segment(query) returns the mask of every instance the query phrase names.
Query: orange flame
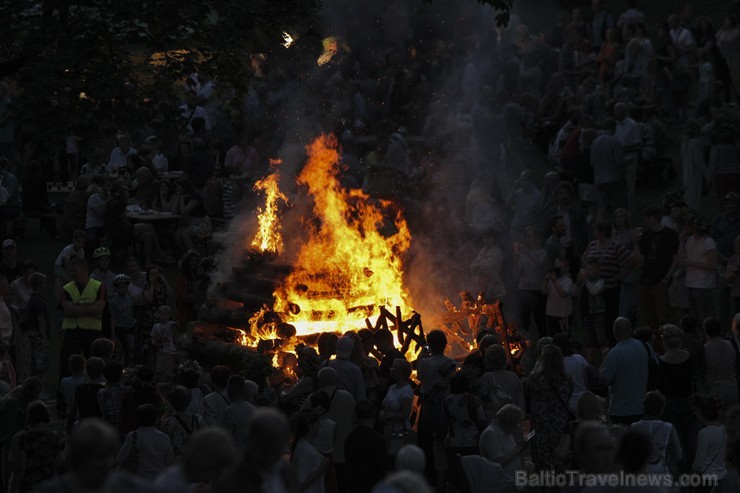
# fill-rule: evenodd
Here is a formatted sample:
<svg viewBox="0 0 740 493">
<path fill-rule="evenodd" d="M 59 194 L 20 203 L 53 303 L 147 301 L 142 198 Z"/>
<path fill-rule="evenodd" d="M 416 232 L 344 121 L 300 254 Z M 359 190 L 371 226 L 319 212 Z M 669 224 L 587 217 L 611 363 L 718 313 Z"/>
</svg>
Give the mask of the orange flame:
<svg viewBox="0 0 740 493">
<path fill-rule="evenodd" d="M 287 49 L 288 48 L 293 44 L 296 38 L 295 38 L 289 33 L 284 31 L 282 34 L 283 41 L 282 45 Z"/>
<path fill-rule="evenodd" d="M 279 174 L 275 172 L 261 180 L 257 181 L 254 186 L 254 190 L 264 192 L 265 196 L 265 202 L 264 209 L 258 208 L 259 213 L 258 218 L 258 230 L 250 246 L 258 249 L 262 252 L 282 253 L 283 243 L 281 232 L 281 226 L 279 220 L 279 199 L 287 202 L 287 198 L 279 189 L 278 183 L 279 179 Z M 280 160 L 271 160 L 271 165 L 279 164 Z"/>
<path fill-rule="evenodd" d="M 314 213 L 320 225 L 310 232 L 310 237 L 301 248 L 294 263 L 295 268 L 275 294 L 275 311 L 285 313 L 285 320 L 296 327 L 297 335 L 330 331 L 343 331 L 365 327 L 364 320 L 382 305 L 390 307 L 400 306 L 405 314 L 410 311 L 411 299 L 403 287 L 402 255 L 410 246 L 411 237 L 407 225 L 400 212 L 393 213 L 391 203 L 387 201 L 374 201 L 361 190 L 345 191 L 338 182 L 339 160 L 336 138 L 322 135 L 307 147 L 309 160 L 296 181 L 306 186 L 314 201 Z"/>
<path fill-rule="evenodd" d="M 337 37 L 331 36 L 322 40 L 322 45 L 323 51 L 317 61 L 318 66 L 322 66 L 330 62 L 337 53 L 341 50 L 345 52 L 350 52 L 349 46 L 345 43 L 341 41 Z"/>
</svg>

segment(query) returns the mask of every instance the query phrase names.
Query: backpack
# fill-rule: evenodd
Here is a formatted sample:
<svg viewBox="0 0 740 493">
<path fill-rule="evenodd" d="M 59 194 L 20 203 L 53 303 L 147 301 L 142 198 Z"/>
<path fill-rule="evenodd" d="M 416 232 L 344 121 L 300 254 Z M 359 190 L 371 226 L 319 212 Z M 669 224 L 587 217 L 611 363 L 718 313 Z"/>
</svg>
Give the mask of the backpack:
<svg viewBox="0 0 740 493">
<path fill-rule="evenodd" d="M 487 415 L 491 418 L 506 404 L 512 404 L 514 401 L 511 395 L 502 387 L 496 383 L 491 372 L 488 372 L 481 377 L 481 398 L 485 405 Z"/>
</svg>

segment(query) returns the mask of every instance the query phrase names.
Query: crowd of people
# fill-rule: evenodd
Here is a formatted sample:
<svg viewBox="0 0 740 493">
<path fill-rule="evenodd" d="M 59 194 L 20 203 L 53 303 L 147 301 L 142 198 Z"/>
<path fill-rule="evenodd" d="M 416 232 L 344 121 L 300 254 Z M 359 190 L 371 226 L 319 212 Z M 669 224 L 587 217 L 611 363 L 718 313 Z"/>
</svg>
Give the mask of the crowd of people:
<svg viewBox="0 0 740 493">
<path fill-rule="evenodd" d="M 69 135 L 54 167 L 61 181 L 75 180 L 65 203 L 52 205 L 47 198 L 48 165 L 14 146 L 10 86 L 0 84 L 0 434 L 3 491 L 185 491 L 340 492 L 515 491 L 517 472 L 578 470 L 584 473 L 694 473 L 708 480 L 692 491 L 737 491 L 740 487 L 740 146 L 740 46 L 739 9 L 725 13 L 719 30 L 688 7 L 664 19 L 648 19 L 634 0 L 620 13 L 595 0 L 589 6 L 561 12 L 538 32 L 515 15 L 507 28 L 495 28 L 493 12 L 478 5 L 461 5 L 450 32 L 431 43 L 390 35 L 369 50 L 340 50 L 329 64 L 283 64 L 253 57 L 254 79 L 243 99 L 203 73 L 185 77 L 180 127 L 175 135 L 151 122 L 118 133 L 108 157 L 82 136 Z M 307 120 L 307 128 L 336 132 L 342 148 L 341 185 L 400 204 L 422 249 L 434 239 L 433 255 L 419 255 L 412 245 L 411 273 L 424 258 L 427 288 L 441 296 L 469 287 L 484 303 L 502 299 L 507 321 L 529 342 L 525 356 L 517 360 L 504 345 L 501 328 L 482 317 L 467 355 L 451 354 L 446 330 L 431 330 L 419 354 L 402 354 L 388 329 L 320 335 L 316 348 L 298 344 L 294 364 L 266 372 L 216 365 L 205 369 L 187 353 L 188 328 L 211 295 L 213 230 L 252 212 L 256 198 L 250 187 L 269 171 L 269 161 L 300 137 L 290 125 Z M 38 218 L 49 235 L 70 241 L 48 267 L 18 260 L 24 221 Z M 656 180 L 668 183 L 646 201 L 637 190 Z M 58 388 L 55 408 L 40 398 L 51 379 Z M 154 213 L 173 217 L 157 226 L 135 217 Z M 394 16 L 412 32 L 421 29 L 405 16 Z M 398 7 L 382 1 L 383 20 Z M 710 218 L 713 203 L 722 209 Z"/>
</svg>

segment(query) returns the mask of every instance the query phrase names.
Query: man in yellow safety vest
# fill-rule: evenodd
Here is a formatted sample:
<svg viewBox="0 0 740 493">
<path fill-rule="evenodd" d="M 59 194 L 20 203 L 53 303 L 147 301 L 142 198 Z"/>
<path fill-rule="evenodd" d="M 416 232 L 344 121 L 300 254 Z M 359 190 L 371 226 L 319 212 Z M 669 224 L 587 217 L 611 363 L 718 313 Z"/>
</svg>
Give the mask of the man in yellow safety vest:
<svg viewBox="0 0 740 493">
<path fill-rule="evenodd" d="M 64 315 L 62 323 L 63 339 L 60 355 L 60 368 L 62 376 L 68 374 L 67 363 L 71 354 L 84 354 L 87 358 L 91 356 L 90 347 L 93 341 L 101 336 L 102 326 L 102 315 L 105 307 L 106 299 L 105 286 L 99 281 L 89 278 L 88 263 L 82 258 L 74 258 L 70 263 L 69 273 L 71 281 L 63 286 L 63 294 L 64 298 L 61 305 Z"/>
</svg>

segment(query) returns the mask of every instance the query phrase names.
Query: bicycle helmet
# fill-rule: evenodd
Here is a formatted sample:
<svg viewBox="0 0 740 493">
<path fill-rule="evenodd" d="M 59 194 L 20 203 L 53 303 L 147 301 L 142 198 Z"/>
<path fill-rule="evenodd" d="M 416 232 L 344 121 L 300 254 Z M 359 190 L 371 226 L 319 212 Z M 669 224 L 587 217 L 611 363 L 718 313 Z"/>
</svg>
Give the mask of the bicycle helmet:
<svg viewBox="0 0 740 493">
<path fill-rule="evenodd" d="M 93 253 L 93 259 L 98 259 L 99 257 L 108 256 L 110 257 L 111 255 L 109 248 L 105 247 L 100 247 L 96 249 L 95 249 Z"/>
<path fill-rule="evenodd" d="M 130 280 L 129 276 L 125 274 L 119 274 L 114 277 L 113 284 L 115 286 L 119 284 L 126 283 L 127 285 L 130 281 Z"/>
</svg>

